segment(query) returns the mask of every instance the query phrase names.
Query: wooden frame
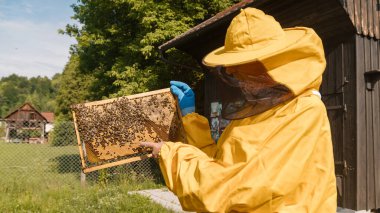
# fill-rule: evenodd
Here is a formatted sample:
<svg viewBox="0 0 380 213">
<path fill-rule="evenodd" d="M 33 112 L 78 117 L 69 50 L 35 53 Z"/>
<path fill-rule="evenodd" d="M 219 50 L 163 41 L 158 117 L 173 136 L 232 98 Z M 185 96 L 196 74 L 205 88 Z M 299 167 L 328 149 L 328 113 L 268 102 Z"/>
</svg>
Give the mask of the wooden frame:
<svg viewBox="0 0 380 213">
<path fill-rule="evenodd" d="M 79 104 L 72 106 L 72 111 L 79 152 L 81 160 L 82 169 L 83 173 L 87 173 L 106 168 L 108 168 L 146 159 L 152 157 L 152 154 L 146 154 L 139 156 L 133 155 L 139 152 L 132 154 L 125 152 L 120 155 L 115 157 L 111 156 L 104 157 L 93 164 L 89 164 L 90 160 L 87 152 L 92 150 L 89 149 L 92 140 L 83 141 L 87 138 L 83 136 L 85 134 L 83 125 L 90 125 L 86 123 L 85 118 L 77 115 L 79 114 L 81 109 L 96 108 L 103 107 L 107 105 L 116 103 L 120 105 L 130 104 L 133 105 L 133 102 L 122 102 L 126 100 L 131 101 L 135 101 L 134 104 L 138 102 L 140 103 L 139 109 L 150 110 L 150 108 L 143 104 L 141 104 L 141 101 L 150 103 L 154 99 L 165 103 L 164 104 L 156 103 L 151 108 L 156 108 L 156 112 L 140 112 L 143 113 L 156 113 L 153 117 L 157 118 L 156 122 L 166 126 L 160 130 L 164 129 L 167 131 L 160 131 L 160 134 L 151 130 L 145 131 L 144 134 L 157 135 L 160 139 L 171 140 L 179 138 L 184 138 L 182 132 L 182 125 L 180 113 L 177 112 L 178 104 L 175 98 L 171 95 L 170 88 L 159 90 L 128 96 Z M 124 150 L 129 149 L 126 144 L 131 148 L 132 141 L 119 146 Z M 149 125 L 154 127 L 157 126 L 153 121 L 149 121 Z M 158 110 L 161 115 L 161 121 L 156 115 Z M 124 134 L 142 134 L 135 131 Z M 107 123 L 104 125 L 114 125 L 115 128 L 115 123 Z M 122 120 L 134 120 L 128 117 Z M 112 121 L 117 118 L 112 119 L 107 119 Z M 98 138 L 102 136 L 100 132 Z M 113 146 L 115 141 L 111 141 Z M 82 121 L 78 121 L 78 119 L 82 119 Z M 135 142 L 133 146 L 137 146 Z M 102 146 L 101 149 L 106 150 Z M 96 152 L 92 152 L 93 156 Z M 111 145 L 110 143 L 104 145 Z"/>
</svg>

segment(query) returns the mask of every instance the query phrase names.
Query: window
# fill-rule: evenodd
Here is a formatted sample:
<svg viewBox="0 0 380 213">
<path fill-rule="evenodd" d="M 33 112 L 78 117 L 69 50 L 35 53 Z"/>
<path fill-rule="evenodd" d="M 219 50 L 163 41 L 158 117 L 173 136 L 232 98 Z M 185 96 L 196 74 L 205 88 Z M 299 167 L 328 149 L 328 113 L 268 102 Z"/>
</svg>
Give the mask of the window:
<svg viewBox="0 0 380 213">
<path fill-rule="evenodd" d="M 35 120 L 36 118 L 34 111 L 33 113 L 32 111 L 29 115 L 29 120 Z"/>
</svg>

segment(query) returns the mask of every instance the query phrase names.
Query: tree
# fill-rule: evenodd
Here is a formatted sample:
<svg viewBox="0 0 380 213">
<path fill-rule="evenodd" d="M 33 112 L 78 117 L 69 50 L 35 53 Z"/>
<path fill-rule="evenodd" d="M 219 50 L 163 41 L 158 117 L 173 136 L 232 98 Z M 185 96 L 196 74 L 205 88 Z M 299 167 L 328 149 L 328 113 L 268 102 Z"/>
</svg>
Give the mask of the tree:
<svg viewBox="0 0 380 213">
<path fill-rule="evenodd" d="M 54 79 L 53 82 L 58 88 L 57 95 L 55 100 L 56 104 L 56 109 L 55 113 L 58 121 L 66 121 L 71 120 L 72 117 L 70 107 L 73 104 L 79 103 L 84 101 L 90 99 L 89 88 L 92 83 L 94 78 L 88 74 L 84 74 L 78 71 L 79 67 L 79 59 L 77 55 L 72 55 L 69 61 L 66 65 L 62 74 Z"/>
<path fill-rule="evenodd" d="M 51 143 L 52 146 L 62 146 L 73 145 L 77 144 L 76 139 L 75 131 L 73 122 L 58 121 L 55 125 L 53 130 L 50 134 L 49 139 Z"/>
<path fill-rule="evenodd" d="M 168 87 L 168 79 L 182 80 L 188 82 L 194 86 L 202 79 L 202 74 L 195 71 L 184 70 L 168 66 L 160 61 L 157 48 L 162 43 L 178 35 L 234 3 L 238 0 L 159 0 L 112 0 L 108 1 L 98 0 L 80 0 L 73 7 L 75 13 L 74 18 L 82 25 L 67 25 L 64 33 L 76 37 L 78 44 L 72 47 L 72 54 L 78 55 L 79 65 L 75 72 L 94 77 L 89 86 L 89 98 L 96 100 L 104 98 L 133 94 L 159 88 Z M 189 57 L 184 57 L 176 51 L 171 50 L 168 57 L 176 56 L 178 60 L 187 63 L 196 64 L 192 61 L 189 61 Z"/>
<path fill-rule="evenodd" d="M 33 77 L 29 79 L 27 77 L 19 76 L 15 74 L 0 79 L 0 116 L 3 117 L 21 105 L 26 102 L 30 102 L 34 106 L 40 111 L 54 111 L 55 107 L 55 103 L 54 99 L 56 91 L 56 88 L 52 84 L 50 79 L 46 77 Z"/>
</svg>

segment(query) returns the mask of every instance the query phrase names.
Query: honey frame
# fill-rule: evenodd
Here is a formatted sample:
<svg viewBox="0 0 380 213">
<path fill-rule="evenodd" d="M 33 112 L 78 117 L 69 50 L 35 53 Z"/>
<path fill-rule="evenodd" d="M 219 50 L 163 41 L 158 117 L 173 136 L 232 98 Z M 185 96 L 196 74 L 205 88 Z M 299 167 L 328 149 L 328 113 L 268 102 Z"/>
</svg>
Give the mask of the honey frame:
<svg viewBox="0 0 380 213">
<path fill-rule="evenodd" d="M 74 110 L 72 108 L 72 113 L 73 117 L 76 136 L 81 162 L 82 170 L 85 174 L 102 169 L 113 167 L 130 163 L 143 160 L 152 157 L 152 154 L 143 154 L 145 155 L 131 157 L 125 156 L 125 159 L 118 160 L 111 162 L 108 160 L 100 161 L 94 165 L 90 165 L 86 162 L 88 158 L 86 153 L 85 146 L 86 146 L 81 139 L 79 130 L 78 125 L 77 116 Z M 143 93 L 127 96 L 126 97 L 130 100 L 152 96 L 170 92 L 169 88 L 164 89 Z M 85 103 L 83 105 L 86 107 L 96 106 L 109 103 L 117 100 L 120 98 L 109 99 Z M 175 103 L 178 119 L 181 120 L 182 119 L 181 114 L 178 107 L 178 101 L 173 96 L 173 100 L 177 103 Z"/>
</svg>

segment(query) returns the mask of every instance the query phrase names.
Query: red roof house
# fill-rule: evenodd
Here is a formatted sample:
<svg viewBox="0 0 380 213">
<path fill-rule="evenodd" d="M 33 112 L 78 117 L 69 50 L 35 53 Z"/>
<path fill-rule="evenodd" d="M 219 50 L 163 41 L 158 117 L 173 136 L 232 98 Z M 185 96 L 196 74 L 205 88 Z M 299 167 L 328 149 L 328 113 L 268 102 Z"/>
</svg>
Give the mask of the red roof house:
<svg viewBox="0 0 380 213">
<path fill-rule="evenodd" d="M 6 135 L 5 140 L 9 142 L 15 142 L 38 143 L 44 143 L 47 138 L 47 132 L 52 128 L 52 124 L 54 121 L 54 113 L 50 112 L 40 112 L 33 107 L 30 103 L 26 103 L 21 106 L 12 112 L 7 115 L 3 120 L 6 124 Z"/>
</svg>

